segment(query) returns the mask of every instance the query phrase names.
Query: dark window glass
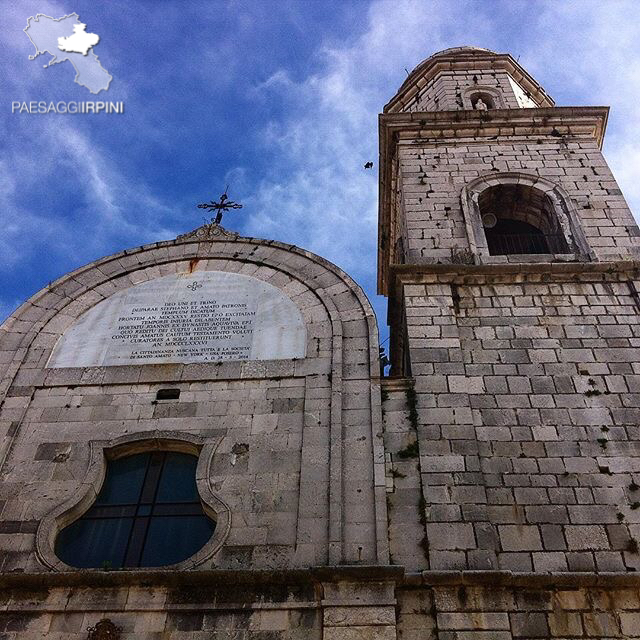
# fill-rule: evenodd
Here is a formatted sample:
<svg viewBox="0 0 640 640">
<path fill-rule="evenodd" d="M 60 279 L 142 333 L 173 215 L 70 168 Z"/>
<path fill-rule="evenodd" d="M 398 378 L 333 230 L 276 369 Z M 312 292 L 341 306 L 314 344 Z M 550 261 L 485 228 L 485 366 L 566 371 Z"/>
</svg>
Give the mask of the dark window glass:
<svg viewBox="0 0 640 640">
<path fill-rule="evenodd" d="M 170 502 L 195 502 L 199 501 L 198 493 L 195 478 L 197 459 L 193 456 L 184 455 L 180 456 L 173 456 L 166 459 L 162 475 L 159 482 L 156 501 L 161 503 Z M 185 481 L 181 479 L 189 479 L 189 481 Z"/>
<path fill-rule="evenodd" d="M 154 452 L 134 455 L 109 462 L 105 482 L 93 506 L 79 519 L 61 531 L 56 542 L 56 553 L 67 564 L 82 568 L 154 567 L 177 563 L 196 553 L 211 538 L 216 524 L 204 514 L 198 495 L 195 477 L 197 461 L 193 455 L 171 452 Z"/>
<path fill-rule="evenodd" d="M 125 554 L 134 518 L 113 518 L 111 519 L 82 519 L 75 522 L 61 532 L 56 543 L 56 549 L 58 556 L 70 565 L 82 568 L 101 568 L 122 567 Z"/>
<path fill-rule="evenodd" d="M 198 516 L 169 516 L 151 520 L 146 543 L 142 556 L 141 566 L 159 566 L 173 564 L 191 556 L 210 538 L 213 532 L 212 522 L 206 518 L 202 518 Z M 189 535 L 184 535 L 187 530 Z"/>
<path fill-rule="evenodd" d="M 103 505 L 129 503 L 137 503 L 145 477 L 146 465 L 142 460 L 150 455 L 148 453 L 122 458 L 109 462 L 107 474 L 102 488 L 96 500 L 96 505 Z"/>
</svg>

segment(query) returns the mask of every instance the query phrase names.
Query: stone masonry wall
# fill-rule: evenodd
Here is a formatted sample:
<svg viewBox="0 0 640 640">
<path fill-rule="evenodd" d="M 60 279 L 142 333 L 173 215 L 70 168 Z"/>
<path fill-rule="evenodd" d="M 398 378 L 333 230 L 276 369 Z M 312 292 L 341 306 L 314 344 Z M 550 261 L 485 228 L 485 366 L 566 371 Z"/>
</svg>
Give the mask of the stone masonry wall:
<svg viewBox="0 0 640 640">
<path fill-rule="evenodd" d="M 424 512 L 425 506 L 419 460 L 419 449 L 417 444 L 416 399 L 412 383 L 399 384 L 396 380 L 383 380 L 382 401 L 386 472 L 387 509 L 389 516 L 389 528 L 390 560 L 393 565 L 400 565 L 415 570 L 428 568 L 428 546 L 426 542 L 425 517 Z"/>
<path fill-rule="evenodd" d="M 397 472 L 406 473 L 398 456 L 416 436 L 419 457 L 429 569 L 502 569 L 520 572 L 593 571 L 635 572 L 640 566 L 640 348 L 640 307 L 638 273 L 584 271 L 566 265 L 566 273 L 553 275 L 554 267 L 512 276 L 506 274 L 474 275 L 455 277 L 451 274 L 421 276 L 423 284 L 407 283 L 404 288 L 412 371 L 415 381 L 417 417 L 411 422 L 390 411 L 402 404 L 397 392 L 385 402 L 385 444 Z M 393 541 L 400 519 L 392 495 L 390 513 L 391 548 L 401 545 L 401 535 Z M 410 469 L 407 478 L 394 479 L 398 488 L 415 480 Z M 413 557 L 418 569 L 424 562 L 416 553 Z"/>
<path fill-rule="evenodd" d="M 388 571 L 381 570 L 377 581 L 371 568 L 366 582 L 338 571 L 331 576 L 278 574 L 242 576 L 238 582 L 229 583 L 232 574 L 212 574 L 176 579 L 166 574 L 147 574 L 130 580 L 128 576 L 106 572 L 67 577 L 70 585 L 33 581 L 28 575 L 5 578 L 0 597 L 0 634 L 7 640 L 87 640 L 91 628 L 101 621 L 110 620 L 119 640 L 307 640 L 522 640 L 540 638 L 590 639 L 595 638 L 637 638 L 640 627 L 640 591 L 634 581 L 604 577 L 590 584 L 574 574 L 553 577 L 545 582 L 533 576 L 494 575 L 492 584 L 489 574 L 463 575 L 428 573 L 390 576 Z"/>
<path fill-rule="evenodd" d="M 428 585 L 426 574 L 421 582 L 425 586 L 403 587 L 397 591 L 398 605 L 397 637 L 403 640 L 515 640 L 538 638 L 637 638 L 640 634 L 640 591 L 636 585 L 612 587 L 584 587 L 566 580 L 564 585 L 541 586 L 532 579 L 520 581 L 520 586 L 507 586 L 498 584 L 452 584 Z"/>
<path fill-rule="evenodd" d="M 72 586 L 42 586 L 4 588 L 0 597 L 0 636 L 7 640 L 27 640 L 45 638 L 49 640 L 85 640 L 89 637 L 88 628 L 105 619 L 110 620 L 120 630 L 119 640 L 204 640 L 211 637 L 220 640 L 319 640 L 322 636 L 322 611 L 317 604 L 314 584 L 283 584 L 260 585 L 235 584 L 215 585 L 194 583 L 168 585 L 151 583 L 101 587 L 99 574 L 95 584 Z"/>
<path fill-rule="evenodd" d="M 404 209 L 397 217 L 406 217 L 408 262 L 450 262 L 453 252 L 470 248 L 460 198 L 462 187 L 479 176 L 491 176 L 491 172 L 520 172 L 534 177 L 541 176 L 563 187 L 574 203 L 588 244 L 600 261 L 638 254 L 640 233 L 623 196 L 595 140 L 591 138 L 565 137 L 551 137 L 547 135 L 520 135 L 498 136 L 499 130 L 484 129 L 484 139 L 470 138 L 440 139 L 431 143 L 418 139 L 402 141 L 398 148 L 398 161 L 401 168 Z"/>
<path fill-rule="evenodd" d="M 498 95 L 502 102 L 497 104 L 495 108 L 520 108 L 506 71 L 471 69 L 473 70 L 450 72 L 441 72 L 423 88 L 415 98 L 403 107 L 403 111 L 419 112 L 428 111 L 468 109 L 472 107 L 466 95 L 469 91 L 477 89 L 478 93 L 487 88 L 493 89 Z"/>
<path fill-rule="evenodd" d="M 34 535 L 39 522 L 58 505 L 74 496 L 89 470 L 89 443 L 99 435 L 107 439 L 127 432 L 154 437 L 157 431 L 195 434 L 216 444 L 210 464 L 210 482 L 215 493 L 223 496 L 233 515 L 228 537 L 214 564 L 221 567 L 274 567 L 289 564 L 296 549 L 296 542 L 305 386 L 305 377 L 285 377 L 279 380 L 231 380 L 184 382 L 170 386 L 181 390 L 180 398 L 174 401 L 156 400 L 156 391 L 169 385 L 160 383 L 107 385 L 48 386 L 34 391 L 22 420 L 21 434 L 5 464 L 4 498 L 0 531 L 3 552 L 2 569 L 38 570 L 40 565 L 34 553 Z M 6 409 L 25 403 L 14 388 L 5 402 Z"/>
</svg>

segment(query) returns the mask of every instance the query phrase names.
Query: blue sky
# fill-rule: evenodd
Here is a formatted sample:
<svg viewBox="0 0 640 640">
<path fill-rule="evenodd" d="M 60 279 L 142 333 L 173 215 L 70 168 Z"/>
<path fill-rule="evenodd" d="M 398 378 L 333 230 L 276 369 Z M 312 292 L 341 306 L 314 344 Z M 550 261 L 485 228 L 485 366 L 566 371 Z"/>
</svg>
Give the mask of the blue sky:
<svg viewBox="0 0 640 640">
<path fill-rule="evenodd" d="M 224 225 L 241 233 L 295 244 L 328 258 L 350 273 L 369 295 L 377 311 L 382 335 L 386 337 L 384 300 L 375 295 L 377 208 L 377 116 L 411 69 L 434 52 L 452 46 L 475 45 L 513 54 L 561 105 L 611 105 L 605 153 L 633 211 L 640 211 L 640 26 L 637 1 L 580 1 L 342 0 L 165 2 L 157 1 L 2 2 L 0 107 L 0 320 L 48 282 L 85 263 L 129 247 L 172 238 L 204 222 L 196 203 L 218 197 L 228 183 L 231 197 L 244 203 L 243 210 L 229 214 Z M 75 12 L 102 41 L 93 49 L 113 78 L 109 91 L 94 96 L 73 81 L 74 72 L 68 62 L 44 69 L 48 55 L 29 61 L 33 46 L 23 31 L 29 17 L 41 13 L 57 18 Z M 126 114 L 82 116 L 11 114 L 11 101 L 97 100 L 124 101 Z M 373 172 L 362 169 L 367 160 L 376 162 Z"/>
</svg>

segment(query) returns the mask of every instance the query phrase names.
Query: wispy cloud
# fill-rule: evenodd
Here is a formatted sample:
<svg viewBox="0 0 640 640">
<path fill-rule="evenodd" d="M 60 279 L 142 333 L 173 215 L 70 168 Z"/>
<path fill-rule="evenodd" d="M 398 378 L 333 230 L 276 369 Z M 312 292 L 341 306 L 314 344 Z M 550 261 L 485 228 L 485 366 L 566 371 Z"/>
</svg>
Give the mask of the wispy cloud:
<svg viewBox="0 0 640 640">
<path fill-rule="evenodd" d="M 607 154 L 633 208 L 639 210 L 640 182 L 636 179 L 640 168 L 640 76 L 637 59 L 629 60 L 633 42 L 640 41 L 640 26 L 632 19 L 633 3 L 614 3 L 603 5 L 594 2 L 566 3 L 548 2 L 528 3 L 426 2 L 410 0 L 381 1 L 370 4 L 361 34 L 343 44 L 328 43 L 319 51 L 320 71 L 295 82 L 285 69 L 279 69 L 255 88 L 269 100 L 278 100 L 286 105 L 286 114 L 264 126 L 261 151 L 272 154 L 274 165 L 250 196 L 253 214 L 249 228 L 258 235 L 283 238 L 309 248 L 333 260 L 364 282 L 372 296 L 377 218 L 377 173 L 363 170 L 363 162 L 377 159 L 377 114 L 403 80 L 405 75 L 427 55 L 446 47 L 470 44 L 513 53 L 545 85 L 551 84 L 558 104 L 590 104 L 606 102 L 613 105 Z M 518 29 L 521 22 L 527 23 L 526 33 Z"/>
<path fill-rule="evenodd" d="M 370 286 L 374 275 L 377 220 L 377 171 L 364 170 L 364 163 L 372 161 L 377 165 L 377 114 L 404 78 L 404 66 L 417 64 L 426 54 L 445 45 L 444 25 L 460 24 L 456 38 L 463 37 L 463 6 L 440 4 L 438 13 L 425 15 L 423 2 L 377 2 L 370 6 L 364 16 L 362 32 L 346 43 L 337 45 L 328 40 L 318 52 L 320 71 L 297 81 L 284 69 L 279 69 L 255 88 L 266 100 L 281 101 L 285 106 L 286 114 L 265 124 L 262 134 L 262 151 L 274 157 L 272 169 L 258 184 L 250 199 L 254 212 L 249 227 L 256 234 L 280 237 L 308 248 L 334 261 Z M 476 32 L 484 34 L 486 25 L 481 19 L 476 26 Z"/>
<path fill-rule="evenodd" d="M 533 37 L 524 39 L 520 49 L 522 56 L 521 62 L 550 90 L 559 104 L 598 105 L 610 105 L 611 111 L 605 143 L 605 155 L 637 219 L 640 219 L 640 105 L 640 60 L 637 44 L 640 40 L 640 24 L 637 19 L 638 4 L 634 1 L 619 0 L 603 3 L 590 0 L 576 2 L 546 2 L 539 13 Z"/>
</svg>

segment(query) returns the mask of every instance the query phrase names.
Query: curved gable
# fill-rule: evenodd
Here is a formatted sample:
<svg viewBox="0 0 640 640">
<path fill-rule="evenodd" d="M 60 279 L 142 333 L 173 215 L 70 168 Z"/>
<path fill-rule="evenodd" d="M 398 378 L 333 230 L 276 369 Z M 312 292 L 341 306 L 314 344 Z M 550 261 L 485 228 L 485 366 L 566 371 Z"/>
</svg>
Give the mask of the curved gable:
<svg viewBox="0 0 640 640">
<path fill-rule="evenodd" d="M 0 417 L 20 425 L 5 436 L 0 465 L 13 459 L 30 460 L 19 468 L 29 480 L 11 502 L 17 507 L 28 501 L 37 521 L 57 513 L 94 473 L 88 447 L 127 436 L 150 443 L 160 432 L 175 443 L 192 434 L 202 438 L 201 469 L 230 512 L 228 536 L 207 562 L 216 567 L 254 569 L 388 561 L 384 467 L 382 448 L 377 327 L 372 309 L 360 288 L 340 269 L 318 256 L 294 246 L 231 234 L 216 225 L 208 225 L 169 242 L 156 243 L 110 256 L 70 273 L 32 297 L 0 327 L 0 398 L 8 393 L 12 398 Z M 238 351 L 208 362 L 182 354 L 174 360 L 122 362 L 119 357 L 133 326 L 141 336 L 145 322 L 157 322 L 165 302 L 205 302 L 206 312 L 200 313 L 206 332 L 217 319 L 254 319 L 251 334 L 232 334 L 246 357 L 238 359 Z M 40 479 L 50 461 L 36 459 L 29 453 L 34 446 L 48 451 L 62 448 L 66 466 L 75 468 L 73 480 L 63 482 Z M 253 491 L 279 497 L 271 506 L 246 500 Z M 235 315 L 221 315 L 223 303 L 246 305 Z M 100 343 L 99 350 L 82 353 L 84 340 Z M 49 528 L 45 547 L 51 545 L 61 521 Z M 169 387 L 178 394 L 172 399 L 159 398 L 158 391 Z M 220 344 L 220 334 L 207 339 Z M 114 351 L 109 340 L 121 343 Z"/>
</svg>

